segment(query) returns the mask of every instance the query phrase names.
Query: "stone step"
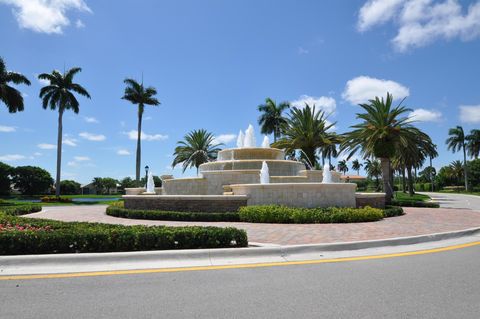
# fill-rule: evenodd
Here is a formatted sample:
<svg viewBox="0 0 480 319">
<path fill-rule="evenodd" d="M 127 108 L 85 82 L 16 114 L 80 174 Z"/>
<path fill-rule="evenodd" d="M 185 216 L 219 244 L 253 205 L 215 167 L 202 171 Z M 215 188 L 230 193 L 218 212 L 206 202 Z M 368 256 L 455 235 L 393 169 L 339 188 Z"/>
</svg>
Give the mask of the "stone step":
<svg viewBox="0 0 480 319">
<path fill-rule="evenodd" d="M 223 195 L 234 195 L 234 193 L 232 192 L 223 192 Z"/>
</svg>

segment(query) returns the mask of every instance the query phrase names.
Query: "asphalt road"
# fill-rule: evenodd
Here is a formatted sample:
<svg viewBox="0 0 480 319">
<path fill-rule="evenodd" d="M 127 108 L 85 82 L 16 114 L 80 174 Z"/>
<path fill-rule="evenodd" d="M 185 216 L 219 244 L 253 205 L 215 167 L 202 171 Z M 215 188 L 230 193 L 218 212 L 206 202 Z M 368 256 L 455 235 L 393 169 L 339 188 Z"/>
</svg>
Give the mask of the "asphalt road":
<svg viewBox="0 0 480 319">
<path fill-rule="evenodd" d="M 480 210 L 480 196 L 473 195 L 455 194 L 442 193 L 428 192 L 422 192 L 422 194 L 425 194 L 431 197 L 435 201 L 439 203 L 442 208 L 456 208 L 465 209 Z"/>
<path fill-rule="evenodd" d="M 0 318 L 212 318 L 402 318 L 480 318 L 480 245 L 467 248 L 438 253 L 376 260 L 355 261 L 325 264 L 180 272 L 133 275 L 121 275 L 94 277 L 0 281 Z"/>
</svg>

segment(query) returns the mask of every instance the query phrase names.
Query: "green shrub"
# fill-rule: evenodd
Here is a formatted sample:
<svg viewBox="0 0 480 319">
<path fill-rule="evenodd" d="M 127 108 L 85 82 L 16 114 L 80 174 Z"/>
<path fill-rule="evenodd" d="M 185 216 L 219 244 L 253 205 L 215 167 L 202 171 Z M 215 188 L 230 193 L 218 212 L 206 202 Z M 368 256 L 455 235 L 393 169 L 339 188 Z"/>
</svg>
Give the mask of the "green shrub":
<svg viewBox="0 0 480 319">
<path fill-rule="evenodd" d="M 27 204 L 13 205 L 9 204 L 12 206 L 1 206 L 0 211 L 0 216 L 3 212 L 3 214 L 11 216 L 16 216 L 28 214 L 41 211 L 42 210 L 42 206 L 37 204 Z"/>
<path fill-rule="evenodd" d="M 404 211 L 403 211 L 402 207 L 394 206 L 388 206 L 383 210 L 384 218 L 393 217 L 404 215 Z"/>
<path fill-rule="evenodd" d="M 344 223 L 369 222 L 381 220 L 384 216 L 383 211 L 379 209 L 369 207 L 361 208 L 339 208 L 335 207 L 327 208 L 297 208 L 274 205 L 260 205 L 258 206 L 246 206 L 239 209 L 240 220 L 244 222 L 263 223 Z"/>
<path fill-rule="evenodd" d="M 390 203 L 394 206 L 409 207 L 415 207 L 434 208 L 438 208 L 440 207 L 438 203 L 425 201 L 418 201 L 400 200 L 392 200 L 392 203 Z"/>
<path fill-rule="evenodd" d="M 427 191 L 427 192 L 432 190 L 432 186 L 431 183 L 423 183 L 423 191 Z"/>
<path fill-rule="evenodd" d="M 239 214 L 235 212 L 218 213 L 192 212 L 159 211 L 151 210 L 134 210 L 122 208 L 117 205 L 112 205 L 107 208 L 106 214 L 111 216 L 125 218 L 137 219 L 158 220 L 190 221 L 225 221 L 232 222 L 239 221 Z"/>
<path fill-rule="evenodd" d="M 15 217 L 0 213 L 0 225 L 14 225 L 13 230 L 0 231 L 0 255 L 28 254 L 102 252 L 150 250 L 181 249 L 239 247 L 244 247 L 248 245 L 247 235 L 245 231 L 233 228 L 203 227 L 129 226 L 88 223 L 70 223 L 46 220 Z"/>
<path fill-rule="evenodd" d="M 41 202 L 50 203 L 72 203 L 72 199 L 71 198 L 63 197 L 49 196 L 45 196 L 41 198 Z"/>
</svg>

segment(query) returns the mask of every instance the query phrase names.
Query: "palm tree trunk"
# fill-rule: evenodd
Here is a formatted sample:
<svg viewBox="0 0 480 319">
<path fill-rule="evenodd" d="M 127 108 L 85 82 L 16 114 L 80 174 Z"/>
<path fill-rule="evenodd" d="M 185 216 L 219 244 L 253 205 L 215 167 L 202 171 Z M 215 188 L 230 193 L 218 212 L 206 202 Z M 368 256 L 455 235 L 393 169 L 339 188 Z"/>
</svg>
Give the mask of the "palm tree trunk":
<svg viewBox="0 0 480 319">
<path fill-rule="evenodd" d="M 413 196 L 415 192 L 414 191 L 414 185 L 413 178 L 412 174 L 411 167 L 407 167 L 408 181 L 409 196 Z"/>
<path fill-rule="evenodd" d="M 60 197 L 60 192 L 61 172 L 61 165 L 62 147 L 62 143 L 63 125 L 62 121 L 63 117 L 63 109 L 61 108 L 59 109 L 58 126 L 57 147 L 57 157 L 56 174 L 55 191 L 56 197 Z"/>
<path fill-rule="evenodd" d="M 386 195 L 386 204 L 390 204 L 392 198 L 393 192 L 391 184 L 390 175 L 390 159 L 388 158 L 380 158 L 381 163 L 382 175 L 384 190 L 384 191 Z"/>
<path fill-rule="evenodd" d="M 142 106 L 140 104 L 139 106 L 138 119 L 137 135 L 137 139 L 136 160 L 136 177 L 137 187 L 139 187 L 140 181 L 140 175 L 141 155 L 141 139 L 142 125 L 142 121 L 143 111 L 141 110 Z"/>
<path fill-rule="evenodd" d="M 406 182 L 405 167 L 402 167 L 402 189 L 403 193 L 406 193 Z"/>
<path fill-rule="evenodd" d="M 463 144 L 463 148 L 464 162 L 464 173 L 465 185 L 465 189 L 468 193 L 469 190 L 468 185 L 467 165 L 466 156 L 466 151 L 465 144 Z"/>
</svg>

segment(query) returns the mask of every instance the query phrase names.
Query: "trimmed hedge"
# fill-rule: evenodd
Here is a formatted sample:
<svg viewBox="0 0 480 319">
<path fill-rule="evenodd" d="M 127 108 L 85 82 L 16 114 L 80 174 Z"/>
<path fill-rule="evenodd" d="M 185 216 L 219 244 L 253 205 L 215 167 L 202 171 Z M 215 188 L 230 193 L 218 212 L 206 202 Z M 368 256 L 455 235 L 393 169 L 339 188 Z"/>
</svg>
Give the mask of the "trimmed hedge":
<svg viewBox="0 0 480 319">
<path fill-rule="evenodd" d="M 60 253 L 107 252 L 150 250 L 187 249 L 208 248 L 246 247 L 248 243 L 246 231 L 234 228 L 204 227 L 127 226 L 93 223 L 65 222 L 37 219 L 30 219 L 14 216 L 41 210 L 41 205 L 21 205 L 17 207 L 1 207 L 0 212 L 0 225 L 5 226 L 0 232 L 0 255 Z"/>
<path fill-rule="evenodd" d="M 384 217 L 386 218 L 399 216 L 404 215 L 404 212 L 402 207 L 394 206 L 387 206 L 383 211 Z"/>
<path fill-rule="evenodd" d="M 367 222 L 377 221 L 383 219 L 384 215 L 383 211 L 379 209 L 369 207 L 359 208 L 339 208 L 335 207 L 327 208 L 315 208 L 311 209 L 303 208 L 297 208 L 274 205 L 260 205 L 258 206 L 249 206 L 241 207 L 239 211 L 240 220 L 245 222 L 260 223 L 297 223 L 301 224 L 306 223 L 344 223 Z"/>
<path fill-rule="evenodd" d="M 49 196 L 45 196 L 41 198 L 41 202 L 50 203 L 71 203 L 73 202 L 71 198 L 63 197 Z"/>
<path fill-rule="evenodd" d="M 419 201 L 399 200 L 392 200 L 392 204 L 393 206 L 410 207 L 414 207 L 433 208 L 439 208 L 440 206 L 438 203 L 426 201 Z"/>
<path fill-rule="evenodd" d="M 107 207 L 106 214 L 111 216 L 123 218 L 157 220 L 186 221 L 224 221 L 233 222 L 240 221 L 239 214 L 235 212 L 217 213 L 188 212 L 163 211 L 147 210 L 134 210 L 122 208 L 117 205 Z"/>
</svg>

